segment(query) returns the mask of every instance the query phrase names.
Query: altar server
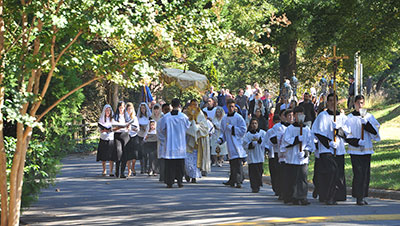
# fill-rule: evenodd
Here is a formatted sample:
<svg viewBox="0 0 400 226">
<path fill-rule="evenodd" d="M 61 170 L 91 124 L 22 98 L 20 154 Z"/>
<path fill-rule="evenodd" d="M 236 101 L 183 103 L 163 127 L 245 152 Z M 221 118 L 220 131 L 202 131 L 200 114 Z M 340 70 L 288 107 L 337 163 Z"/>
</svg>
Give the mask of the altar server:
<svg viewBox="0 0 400 226">
<path fill-rule="evenodd" d="M 235 112 L 235 101 L 232 99 L 228 99 L 227 101 L 228 115 L 224 116 L 221 122 L 221 134 L 219 138 L 219 145 L 226 141 L 227 145 L 229 162 L 230 162 L 230 177 L 228 181 L 223 183 L 226 185 L 235 186 L 240 189 L 244 178 L 242 162 L 247 156 L 246 152 L 243 147 L 243 138 L 246 132 L 246 124 L 243 118 L 239 113 Z"/>
<path fill-rule="evenodd" d="M 280 137 L 282 136 L 285 129 L 283 125 L 281 124 L 281 120 L 279 116 L 275 114 L 273 118 L 274 126 L 266 132 L 264 142 L 268 155 L 268 164 L 269 168 L 272 187 L 273 190 L 276 196 L 280 196 L 280 192 L 279 181 L 280 177 L 279 158 L 279 151 L 278 136 Z"/>
<path fill-rule="evenodd" d="M 346 187 L 344 171 L 345 140 L 345 131 L 347 131 L 345 126 L 346 116 L 338 111 L 336 111 L 336 122 L 334 122 L 334 110 L 335 98 L 333 92 L 327 96 L 327 105 L 328 109 L 320 113 L 317 117 L 312 127 L 312 131 L 318 140 L 318 148 L 319 158 L 318 166 L 319 200 L 326 203 L 328 205 L 332 205 L 336 204 L 336 201 L 346 201 Z M 334 142 L 334 130 L 335 132 L 336 140 Z"/>
<path fill-rule="evenodd" d="M 265 158 L 265 147 L 264 140 L 266 133 L 264 130 L 260 129 L 258 123 L 258 119 L 254 118 L 251 119 L 248 131 L 245 135 L 243 141 L 243 146 L 247 153 L 248 171 L 250 182 L 251 188 L 253 193 L 258 193 L 262 185 L 263 165 Z"/>
<path fill-rule="evenodd" d="M 175 179 L 176 179 L 179 187 L 183 187 L 182 179 L 184 175 L 184 160 L 186 156 L 186 130 L 190 127 L 190 123 L 187 116 L 180 112 L 180 103 L 179 99 L 173 99 L 171 103 L 173 110 L 162 117 L 159 122 L 160 122 L 157 128 L 157 131 L 164 140 L 163 145 L 163 150 L 159 153 L 161 153 L 161 157 L 165 159 L 165 182 L 168 188 L 172 188 Z"/>
<path fill-rule="evenodd" d="M 308 189 L 307 176 L 309 156 L 309 151 L 313 151 L 315 147 L 314 144 L 314 137 L 310 130 L 310 128 L 301 123 L 299 119 L 300 115 L 304 115 L 304 111 L 302 107 L 295 107 L 294 114 L 295 122 L 286 129 L 282 139 L 282 145 L 284 149 L 280 148 L 286 153 L 286 169 L 288 173 L 287 181 L 288 191 L 287 195 L 284 199 L 290 199 L 294 205 L 308 205 L 307 195 Z M 302 131 L 302 135 L 300 135 L 300 131 Z"/>
<path fill-rule="evenodd" d="M 373 115 L 363 110 L 365 97 L 361 95 L 356 95 L 354 104 L 355 110 L 349 114 L 345 124 L 350 130 L 346 140 L 349 144 L 347 152 L 350 154 L 351 158 L 353 172 L 352 195 L 357 201 L 357 205 L 366 205 L 368 204 L 364 197 L 368 197 L 369 184 L 370 180 L 370 168 L 371 154 L 374 154 L 372 141 L 380 141 L 379 129 L 380 125 Z"/>
</svg>

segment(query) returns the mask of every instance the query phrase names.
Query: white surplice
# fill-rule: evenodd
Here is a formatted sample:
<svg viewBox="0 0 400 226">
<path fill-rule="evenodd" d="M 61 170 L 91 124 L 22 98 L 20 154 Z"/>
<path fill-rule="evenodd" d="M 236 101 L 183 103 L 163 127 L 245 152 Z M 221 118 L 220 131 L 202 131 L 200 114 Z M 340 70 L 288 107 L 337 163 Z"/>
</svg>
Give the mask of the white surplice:
<svg viewBox="0 0 400 226">
<path fill-rule="evenodd" d="M 247 157 L 246 151 L 244 149 L 242 144 L 243 142 L 243 138 L 246 132 L 246 124 L 242 116 L 235 112 L 233 116 L 225 115 L 221 122 L 221 133 L 220 137 L 222 141 L 227 143 L 228 155 L 229 159 L 243 158 Z M 234 128 L 235 135 L 232 135 L 232 125 Z"/>
<path fill-rule="evenodd" d="M 190 123 L 187 116 L 180 112 L 176 115 L 172 115 L 171 112 L 165 115 L 161 118 L 157 127 L 157 133 L 158 131 L 160 141 L 164 141 L 162 147 L 163 150 L 160 151 L 160 157 L 166 159 L 185 159 L 186 155 L 186 131 L 189 127 Z"/>
<path fill-rule="evenodd" d="M 300 165 L 308 164 L 309 159 L 308 156 L 305 156 L 305 150 L 310 151 L 314 151 L 315 146 L 314 143 L 314 136 L 311 132 L 310 128 L 306 126 L 302 128 L 302 134 L 305 139 L 301 142 L 302 146 L 302 152 L 299 148 L 300 145 L 298 144 L 291 146 L 295 141 L 296 137 L 300 135 L 300 128 L 293 125 L 289 125 L 286 129 L 282 139 L 280 151 L 285 152 L 286 162 L 287 164 Z"/>
<path fill-rule="evenodd" d="M 265 146 L 263 141 L 264 141 L 266 133 L 264 130 L 260 129 L 258 132 L 252 133 L 249 130 L 245 135 L 243 141 L 243 146 L 247 153 L 247 161 L 249 164 L 256 163 L 263 163 L 265 160 L 265 154 L 264 156 L 265 150 Z M 248 148 L 250 143 L 254 144 L 252 149 Z M 262 143 L 258 143 L 258 140 L 261 138 Z"/>
</svg>

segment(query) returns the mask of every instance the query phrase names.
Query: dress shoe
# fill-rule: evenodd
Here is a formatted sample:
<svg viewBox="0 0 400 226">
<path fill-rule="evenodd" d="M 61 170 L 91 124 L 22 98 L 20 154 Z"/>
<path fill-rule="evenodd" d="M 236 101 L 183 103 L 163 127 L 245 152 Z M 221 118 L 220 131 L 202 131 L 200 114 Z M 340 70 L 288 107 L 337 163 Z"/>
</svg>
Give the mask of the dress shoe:
<svg viewBox="0 0 400 226">
<path fill-rule="evenodd" d="M 228 186 L 228 185 L 232 186 L 232 183 L 228 181 L 227 182 L 223 182 L 223 184 Z"/>
<path fill-rule="evenodd" d="M 191 183 L 197 183 L 196 179 L 194 178 L 192 178 Z"/>
<path fill-rule="evenodd" d="M 178 187 L 181 188 L 184 186 L 182 183 L 178 183 Z"/>
<path fill-rule="evenodd" d="M 189 176 L 185 176 L 185 180 L 189 183 L 190 181 L 190 177 Z"/>
<path fill-rule="evenodd" d="M 116 176 L 113 174 L 108 175 L 111 177 L 112 177 Z"/>
<path fill-rule="evenodd" d="M 361 198 L 357 198 L 357 200 L 356 204 L 361 206 L 364 205 L 365 205 L 364 200 Z"/>
<path fill-rule="evenodd" d="M 125 178 L 127 177 L 123 174 L 119 177 L 121 178 Z"/>
<path fill-rule="evenodd" d="M 312 196 L 315 200 L 318 196 L 318 193 L 314 190 L 312 194 Z"/>
<path fill-rule="evenodd" d="M 237 183 L 235 187 L 236 188 L 241 188 L 242 187 L 240 183 Z"/>
<path fill-rule="evenodd" d="M 259 191 L 259 189 L 252 189 L 252 193 L 258 193 Z"/>
<path fill-rule="evenodd" d="M 169 185 L 168 183 L 167 188 L 172 188 L 172 185 Z"/>
<path fill-rule="evenodd" d="M 326 205 L 337 205 L 337 202 L 335 200 L 331 199 L 327 201 L 326 200 Z"/>
<path fill-rule="evenodd" d="M 306 199 L 302 199 L 304 200 L 300 200 L 300 204 L 303 205 L 308 205 L 311 203 Z"/>
</svg>

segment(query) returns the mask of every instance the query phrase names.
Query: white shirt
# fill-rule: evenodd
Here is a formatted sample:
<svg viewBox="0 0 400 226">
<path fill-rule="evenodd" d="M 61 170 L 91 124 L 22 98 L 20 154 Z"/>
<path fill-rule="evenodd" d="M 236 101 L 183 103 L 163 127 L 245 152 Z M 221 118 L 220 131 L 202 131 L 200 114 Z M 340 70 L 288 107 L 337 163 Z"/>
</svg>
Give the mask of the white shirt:
<svg viewBox="0 0 400 226">
<path fill-rule="evenodd" d="M 379 130 L 380 126 L 379 122 L 375 119 L 373 115 L 369 113 L 367 113 L 365 117 L 366 120 L 370 123 L 377 133 L 378 134 L 374 135 L 364 130 L 364 134 L 365 146 L 362 146 L 356 147 L 349 144 L 347 152 L 350 154 L 359 155 L 361 155 L 374 154 L 372 141 L 374 140 L 376 141 L 380 141 L 381 137 L 380 139 Z M 347 136 L 347 138 L 354 138 L 361 139 L 361 131 L 362 125 L 361 120 L 361 116 L 354 116 L 353 113 L 350 113 L 347 118 L 345 125 L 349 128 L 349 132 Z"/>
<path fill-rule="evenodd" d="M 314 137 L 311 131 L 308 127 L 302 127 L 302 134 L 305 139 L 302 143 L 302 150 L 300 153 L 299 144 L 291 146 L 294 142 L 296 137 L 300 135 L 300 127 L 295 127 L 293 124 L 287 127 L 283 136 L 281 145 L 283 146 L 280 150 L 286 153 L 286 164 L 301 165 L 308 164 L 309 158 L 305 156 L 305 150 L 310 151 L 314 151 Z"/>
<path fill-rule="evenodd" d="M 243 142 L 243 146 L 247 153 L 248 154 L 247 161 L 249 164 L 256 163 L 263 163 L 265 160 L 265 154 L 264 156 L 265 150 L 265 145 L 263 145 L 265 137 L 266 132 L 265 131 L 260 129 L 259 131 L 255 133 L 247 132 L 244 137 Z M 248 149 L 249 143 L 253 143 L 253 149 Z M 262 143 L 259 144 L 258 141 L 261 137 Z"/>
<path fill-rule="evenodd" d="M 277 145 L 273 146 L 273 150 L 270 151 L 273 151 L 274 153 L 278 153 L 279 162 L 286 162 L 285 158 L 285 154 L 287 153 L 281 151 L 281 146 L 283 135 L 287 127 L 283 124 L 281 123 L 276 123 L 271 129 L 269 129 L 273 131 L 270 137 L 270 138 L 277 137 Z"/>
<path fill-rule="evenodd" d="M 139 124 L 138 120 L 136 116 L 133 116 L 132 120 L 133 118 L 134 122 L 131 123 L 129 127 L 129 133 L 130 137 L 135 137 L 138 133 L 138 131 L 135 131 L 132 129 L 137 128 L 135 129 L 139 130 Z"/>
<path fill-rule="evenodd" d="M 214 119 L 216 111 L 216 107 L 212 108 L 214 109 L 208 110 L 208 108 L 206 107 L 201 110 L 207 113 L 207 117 L 211 119 L 212 120 Z"/>
<path fill-rule="evenodd" d="M 158 133 L 164 141 L 163 145 L 163 149 L 160 153 L 162 158 L 167 159 L 185 159 L 186 155 L 186 130 L 190 127 L 190 123 L 187 116 L 179 111 L 177 115 L 172 115 L 171 112 L 161 118 L 157 127 L 157 131 Z"/>
<path fill-rule="evenodd" d="M 316 138 L 317 138 L 317 134 L 319 134 L 327 138 L 331 141 L 333 141 L 333 130 L 334 132 L 333 122 L 334 116 L 329 114 L 328 111 L 322 111 L 317 117 L 312 126 L 312 131 Z M 336 150 L 336 155 L 343 155 L 346 153 L 345 146 L 345 141 L 342 137 L 336 136 L 336 140 L 339 142 L 338 147 Z M 345 125 L 345 124 L 347 117 L 343 114 L 339 114 L 341 115 L 336 115 L 336 124 L 346 132 L 348 132 L 349 131 Z M 332 147 L 326 148 L 318 139 L 318 150 L 319 154 L 325 153 L 329 153 L 334 154 L 334 150 Z"/>
<path fill-rule="evenodd" d="M 103 140 L 114 140 L 114 132 L 110 131 L 112 132 L 101 132 L 100 135 L 100 139 Z M 113 119 L 110 120 L 108 117 L 104 123 L 98 123 L 101 125 L 105 127 L 106 128 L 112 128 L 112 125 Z"/>
<path fill-rule="evenodd" d="M 221 133 L 220 137 L 224 143 L 226 140 L 228 151 L 228 155 L 229 159 L 243 158 L 247 157 L 246 151 L 244 149 L 242 144 L 243 142 L 243 138 L 246 132 L 246 124 L 242 116 L 235 112 L 233 116 L 229 116 L 225 115 L 221 121 Z M 232 135 L 232 127 L 234 127 L 235 135 Z"/>
</svg>

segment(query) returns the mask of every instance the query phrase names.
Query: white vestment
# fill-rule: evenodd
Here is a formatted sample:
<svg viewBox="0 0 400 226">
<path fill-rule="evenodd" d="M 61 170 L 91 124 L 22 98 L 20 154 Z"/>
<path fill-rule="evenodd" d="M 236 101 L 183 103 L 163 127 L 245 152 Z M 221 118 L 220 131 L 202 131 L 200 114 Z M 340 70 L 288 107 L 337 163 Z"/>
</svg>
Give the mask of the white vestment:
<svg viewBox="0 0 400 226">
<path fill-rule="evenodd" d="M 256 163 L 263 163 L 265 160 L 265 154 L 264 156 L 265 150 L 265 146 L 263 140 L 264 142 L 266 132 L 264 130 L 260 129 L 259 131 L 255 133 L 247 132 L 244 137 L 243 142 L 243 146 L 246 151 L 248 155 L 247 157 L 247 161 L 249 164 Z M 248 148 L 250 143 L 252 143 L 253 148 L 251 149 Z M 258 142 L 261 137 L 261 143 Z"/>
<path fill-rule="evenodd" d="M 222 141 L 227 143 L 228 155 L 229 159 L 243 158 L 247 157 L 246 151 L 244 149 L 242 144 L 243 142 L 243 138 L 246 132 L 246 124 L 242 116 L 235 112 L 233 116 L 225 115 L 221 122 L 221 133 L 220 137 Z M 234 127 L 234 135 L 232 135 L 232 127 Z"/>
<path fill-rule="evenodd" d="M 161 118 L 157 127 L 157 133 L 158 131 L 160 141 L 164 141 L 162 146 L 163 150 L 160 151 L 160 157 L 166 159 L 185 159 L 186 155 L 186 131 L 189 127 L 190 123 L 186 115 L 180 112 L 176 115 L 172 115 L 171 112 Z"/>
<path fill-rule="evenodd" d="M 286 129 L 282 139 L 281 146 L 282 146 L 280 150 L 286 153 L 286 163 L 289 164 L 299 165 L 308 164 L 309 159 L 308 156 L 305 156 L 305 150 L 310 151 L 314 151 L 315 146 L 314 143 L 314 137 L 310 130 L 308 126 L 302 127 L 302 134 L 304 138 L 303 142 L 301 142 L 302 150 L 300 152 L 299 144 L 293 145 L 295 141 L 296 137 L 300 135 L 300 128 L 293 125 L 289 125 Z"/>
</svg>

